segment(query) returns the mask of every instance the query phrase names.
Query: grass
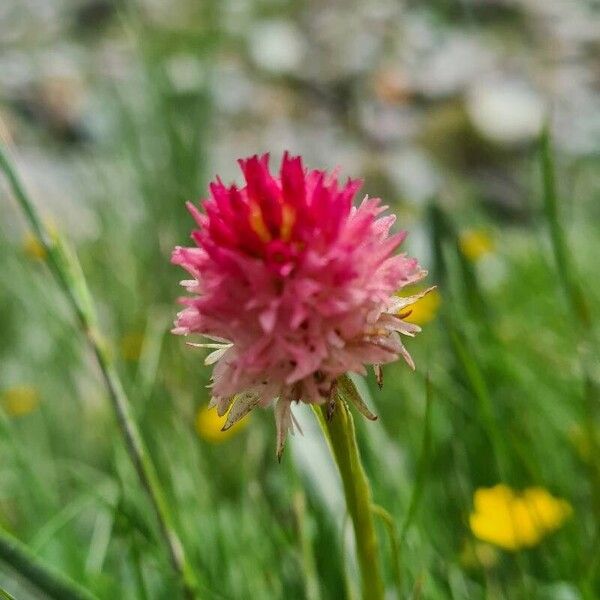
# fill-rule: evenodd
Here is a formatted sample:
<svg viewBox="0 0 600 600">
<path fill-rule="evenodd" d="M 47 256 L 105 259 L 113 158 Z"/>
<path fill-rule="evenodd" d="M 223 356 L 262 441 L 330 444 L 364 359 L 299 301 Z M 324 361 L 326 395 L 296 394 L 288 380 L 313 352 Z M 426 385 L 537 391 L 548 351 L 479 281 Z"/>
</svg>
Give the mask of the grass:
<svg viewBox="0 0 600 600">
<path fill-rule="evenodd" d="M 55 280 L 64 291 L 66 300 L 70 303 L 79 325 L 95 357 L 122 436 L 132 464 L 138 475 L 140 482 L 152 505 L 166 547 L 175 572 L 180 576 L 186 597 L 195 598 L 198 584 L 193 570 L 188 564 L 184 549 L 177 533 L 169 505 L 165 497 L 152 460 L 146 448 L 131 412 L 130 402 L 124 391 L 120 376 L 114 366 L 109 348 L 98 327 L 96 312 L 86 281 L 76 256 L 69 249 L 58 234 L 52 235 L 44 226 L 32 202 L 20 181 L 5 152 L 0 147 L 0 168 L 9 181 L 11 190 L 27 218 L 29 225 L 40 240 Z"/>
<path fill-rule="evenodd" d="M 358 575 L 336 515 L 318 491 L 323 483 L 305 470 L 290 446 L 279 465 L 274 455 L 274 424 L 268 411 L 254 414 L 248 426 L 221 446 L 199 438 L 194 427 L 195 411 L 207 402 L 208 373 L 196 354 L 168 333 L 180 274 L 167 263 L 170 247 L 186 240 L 190 223 L 182 202 L 203 193 L 209 168 L 209 136 L 215 121 L 207 87 L 182 96 L 170 89 L 150 49 L 141 48 L 147 96 L 141 106 L 124 96 L 110 96 L 120 107 L 121 135 L 88 170 L 81 168 L 80 203 L 90 207 L 102 234 L 76 247 L 90 294 L 69 270 L 61 288 L 50 278 L 53 257 L 33 261 L 23 253 L 18 209 L 3 190 L 4 218 L 0 223 L 0 391 L 24 383 L 39 391 L 39 407 L 28 414 L 14 417 L 0 404 L 0 524 L 12 546 L 0 545 L 0 596 L 69 598 L 59 583 L 87 598 L 175 598 L 180 592 L 159 525 L 113 414 L 102 370 L 110 363 L 153 464 L 173 529 L 178 531 L 203 598 L 348 598 Z M 439 284 L 442 304 L 437 316 L 410 345 L 418 367 L 415 375 L 402 364 L 386 367 L 384 389 L 380 392 L 373 377 L 367 380 L 368 406 L 381 417 L 373 424 L 354 413 L 359 443 L 376 504 L 377 528 L 386 588 L 404 598 L 446 599 L 597 598 L 600 593 L 599 547 L 600 471 L 598 460 L 598 357 L 594 329 L 600 305 L 597 285 L 600 267 L 594 258 L 600 243 L 593 186 L 577 206 L 568 199 L 576 181 L 562 176 L 568 165 L 557 166 L 546 134 L 539 149 L 532 149 L 529 192 L 537 219 L 526 227 L 501 227 L 468 204 L 451 213 L 438 201 L 424 218 L 432 246 L 432 283 Z M 534 548 L 515 553 L 489 548 L 473 555 L 474 540 L 468 524 L 475 489 L 503 482 L 517 489 L 539 484 L 573 505 L 573 517 Z M 65 290 L 75 297 L 75 310 L 87 317 L 91 297 L 107 344 L 100 343 L 106 363 L 97 369 L 64 295 Z M 458 233 L 474 220 L 486 222 L 496 241 L 494 253 L 475 264 L 461 254 Z M 208 60 L 213 39 L 209 35 L 203 47 Z M 42 210 L 44 199 L 40 194 L 32 200 Z M 57 255 L 59 274 L 65 258 Z"/>
</svg>

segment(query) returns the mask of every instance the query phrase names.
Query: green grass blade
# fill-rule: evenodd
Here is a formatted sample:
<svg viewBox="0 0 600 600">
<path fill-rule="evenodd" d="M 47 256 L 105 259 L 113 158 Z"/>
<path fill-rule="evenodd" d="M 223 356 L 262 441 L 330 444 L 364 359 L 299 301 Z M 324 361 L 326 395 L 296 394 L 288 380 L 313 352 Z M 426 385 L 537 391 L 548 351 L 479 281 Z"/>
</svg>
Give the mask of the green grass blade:
<svg viewBox="0 0 600 600">
<path fill-rule="evenodd" d="M 373 514 L 380 518 L 386 529 L 390 542 L 390 547 L 392 562 L 392 569 L 396 585 L 397 598 L 402 598 L 402 578 L 400 564 L 401 555 L 400 542 L 395 522 L 391 514 L 379 505 L 372 505 Z"/>
<path fill-rule="evenodd" d="M 469 349 L 469 347 L 450 320 L 448 318 L 447 323 L 451 346 L 458 363 L 477 402 L 479 417 L 492 446 L 498 474 L 502 481 L 506 481 L 506 476 L 508 472 L 508 453 L 502 435 L 497 426 L 497 421 L 492 400 L 484 374 L 477 361 Z"/>
<path fill-rule="evenodd" d="M 473 266 L 461 250 L 458 234 L 454 225 L 444 211 L 438 204 L 432 203 L 429 208 L 429 220 L 431 231 L 433 258 L 433 273 L 435 282 L 445 288 L 444 284 L 449 275 L 448 268 L 444 255 L 445 244 L 449 245 L 457 258 L 459 271 L 461 276 L 460 280 L 463 294 L 470 312 L 478 320 L 489 328 L 489 309 L 484 295 L 482 291 Z"/>
<path fill-rule="evenodd" d="M 573 266 L 568 247 L 564 230 L 561 223 L 556 182 L 555 167 L 549 130 L 547 126 L 543 132 L 540 142 L 540 154 L 543 190 L 543 205 L 545 214 L 550 230 L 553 251 L 557 268 L 559 281 L 564 291 L 573 313 L 584 330 L 588 330 L 592 323 L 590 311 Z"/>
<path fill-rule="evenodd" d="M 5 590 L 0 587 L 0 600 L 15 600 L 15 598 Z"/>
<path fill-rule="evenodd" d="M 29 582 L 56 600 L 97 600 L 96 596 L 74 581 L 44 564 L 24 545 L 6 531 L 0 527 L 0 559 L 4 561 Z"/>
<path fill-rule="evenodd" d="M 195 574 L 188 562 L 184 548 L 176 529 L 173 515 L 159 479 L 154 463 L 147 450 L 132 414 L 131 406 L 118 373 L 112 361 L 111 354 L 97 326 L 93 302 L 84 276 L 76 256 L 63 241 L 56 243 L 44 225 L 18 177 L 4 149 L 0 145 L 0 169 L 6 177 L 13 193 L 34 231 L 38 236 L 48 253 L 51 269 L 77 315 L 78 321 L 95 355 L 130 459 L 154 510 L 163 540 L 166 546 L 172 566 L 180 578 L 185 594 L 189 598 L 198 598 L 198 585 Z"/>
<path fill-rule="evenodd" d="M 550 133 L 547 126 L 543 131 L 540 141 L 540 154 L 544 213 L 549 227 L 558 280 L 566 297 L 571 312 L 575 317 L 581 342 L 578 348 L 579 359 L 583 376 L 583 397 L 586 411 L 585 430 L 592 457 L 589 472 L 590 485 L 594 498 L 594 507 L 596 515 L 600 515 L 600 440 L 597 429 L 597 425 L 600 415 L 599 386 L 595 371 L 597 360 L 596 345 L 594 335 L 594 324 L 587 300 L 574 266 L 564 229 L 562 225 L 556 181 L 555 166 Z"/>
<path fill-rule="evenodd" d="M 400 542 L 403 542 L 410 526 L 415 518 L 419 507 L 426 481 L 431 457 L 432 435 L 431 429 L 432 407 L 432 388 L 429 377 L 426 378 L 426 404 L 423 434 L 415 484 L 410 498 L 409 505 L 400 532 Z"/>
</svg>

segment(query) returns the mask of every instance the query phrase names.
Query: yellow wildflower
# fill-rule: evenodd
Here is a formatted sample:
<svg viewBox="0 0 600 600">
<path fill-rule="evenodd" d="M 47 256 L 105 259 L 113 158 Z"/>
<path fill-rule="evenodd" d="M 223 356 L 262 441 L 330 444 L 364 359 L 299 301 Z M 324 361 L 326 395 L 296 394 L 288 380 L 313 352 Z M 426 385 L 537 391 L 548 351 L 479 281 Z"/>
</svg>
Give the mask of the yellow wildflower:
<svg viewBox="0 0 600 600">
<path fill-rule="evenodd" d="M 470 260 L 474 262 L 478 260 L 486 254 L 490 252 L 494 249 L 494 241 L 487 231 L 479 229 L 471 229 L 461 233 L 459 240 L 460 249 L 465 256 Z"/>
<path fill-rule="evenodd" d="M 243 418 L 225 431 L 221 431 L 227 419 L 227 413 L 221 417 L 217 413 L 216 407 L 210 408 L 206 405 L 199 408 L 196 416 L 195 425 L 198 435 L 208 442 L 215 443 L 220 443 L 228 439 L 236 434 L 246 426 L 248 421 L 248 416 Z"/>
<path fill-rule="evenodd" d="M 39 394 L 35 387 L 27 385 L 23 385 L 10 388 L 4 391 L 0 397 L 3 410 L 10 416 L 17 417 L 26 415 L 34 411 L 39 406 Z"/>
<path fill-rule="evenodd" d="M 407 309 L 411 311 L 409 315 L 403 318 L 404 320 L 417 325 L 423 325 L 433 320 L 437 315 L 441 302 L 441 296 L 437 288 L 435 288 L 426 295 L 418 300 Z M 414 291 L 407 295 L 413 295 Z"/>
<path fill-rule="evenodd" d="M 27 257 L 33 260 L 37 260 L 42 261 L 46 259 L 47 252 L 37 235 L 28 231 L 24 236 L 22 245 L 23 251 Z"/>
<path fill-rule="evenodd" d="M 513 551 L 534 546 L 547 534 L 561 527 L 564 522 L 572 513 L 572 507 L 567 501 L 554 497 L 542 487 L 530 487 L 518 493 L 502 483 L 490 488 L 481 488 L 476 491 L 474 497 L 474 511 L 470 516 L 470 527 L 474 535 L 480 540 L 494 544 L 504 549 Z"/>
<path fill-rule="evenodd" d="M 33 231 L 28 231 L 23 235 L 22 245 L 22 249 L 24 253 L 29 259 L 42 261 L 47 258 L 47 251 L 39 237 Z M 45 224 L 51 240 L 55 241 L 58 236 L 57 227 L 50 221 L 46 221 Z"/>
<path fill-rule="evenodd" d="M 121 354 L 125 360 L 134 362 L 139 360 L 144 340 L 144 334 L 134 332 L 125 335 L 121 338 L 120 345 Z"/>
</svg>

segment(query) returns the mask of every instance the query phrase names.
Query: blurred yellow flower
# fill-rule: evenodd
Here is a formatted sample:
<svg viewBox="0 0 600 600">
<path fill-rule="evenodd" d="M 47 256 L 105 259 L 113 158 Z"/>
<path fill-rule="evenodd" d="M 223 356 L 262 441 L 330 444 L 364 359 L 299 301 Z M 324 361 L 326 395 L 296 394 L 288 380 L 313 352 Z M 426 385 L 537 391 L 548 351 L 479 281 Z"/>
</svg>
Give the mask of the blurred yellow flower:
<svg viewBox="0 0 600 600">
<path fill-rule="evenodd" d="M 47 251 L 39 237 L 33 231 L 26 231 L 23 237 L 22 246 L 23 251 L 29 259 L 42 261 L 46 259 L 47 255 Z M 55 241 L 58 236 L 58 231 L 53 222 L 49 221 L 45 221 L 45 225 L 51 240 Z"/>
<path fill-rule="evenodd" d="M 484 230 L 478 229 L 465 230 L 460 234 L 459 241 L 460 248 L 463 254 L 470 260 L 474 262 L 478 260 L 486 254 L 490 252 L 494 249 L 494 242 L 489 233 Z"/>
<path fill-rule="evenodd" d="M 403 318 L 406 321 L 419 325 L 423 325 L 433 320 L 437 315 L 441 302 L 441 296 L 437 288 L 432 290 L 426 295 L 418 300 L 407 309 L 411 311 L 409 315 Z M 415 292 L 412 290 L 411 294 Z"/>
<path fill-rule="evenodd" d="M 46 259 L 47 252 L 37 235 L 29 231 L 28 231 L 23 238 L 22 247 L 26 256 L 32 260 L 38 260 L 42 261 Z"/>
<path fill-rule="evenodd" d="M 35 387 L 27 385 L 22 385 L 6 389 L 0 397 L 0 402 L 4 410 L 9 416 L 16 417 L 24 416 L 36 410 L 39 404 L 39 394 Z"/>
<path fill-rule="evenodd" d="M 474 511 L 470 516 L 470 528 L 474 535 L 480 540 L 494 544 L 504 549 L 513 551 L 534 546 L 547 534 L 561 527 L 564 522 L 572 513 L 572 507 L 567 501 L 553 497 L 546 489 L 539 487 L 528 488 L 518 493 L 502 483 L 490 488 L 481 488 L 476 491 L 474 497 Z"/>
<path fill-rule="evenodd" d="M 220 443 L 235 435 L 244 428 L 247 424 L 249 417 L 245 417 L 225 431 L 221 431 L 227 419 L 227 413 L 221 417 L 217 413 L 216 407 L 210 408 L 206 405 L 199 408 L 196 416 L 195 425 L 198 435 L 208 442 L 215 443 Z"/>
<path fill-rule="evenodd" d="M 121 354 L 125 360 L 134 362 L 139 360 L 144 340 L 144 336 L 142 333 L 135 332 L 124 335 L 121 339 L 120 346 Z"/>
</svg>

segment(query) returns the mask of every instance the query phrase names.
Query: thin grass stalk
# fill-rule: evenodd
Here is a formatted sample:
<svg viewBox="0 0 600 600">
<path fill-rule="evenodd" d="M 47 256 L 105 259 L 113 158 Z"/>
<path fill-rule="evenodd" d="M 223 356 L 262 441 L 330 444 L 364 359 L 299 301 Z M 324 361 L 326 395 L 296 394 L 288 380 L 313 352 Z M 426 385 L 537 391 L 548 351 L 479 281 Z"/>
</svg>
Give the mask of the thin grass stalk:
<svg viewBox="0 0 600 600">
<path fill-rule="evenodd" d="M 467 343 L 460 335 L 451 319 L 445 319 L 449 334 L 450 344 L 458 363 L 477 402 L 478 413 L 485 431 L 492 446 L 498 476 L 502 482 L 508 482 L 509 464 L 509 451 L 499 426 L 492 399 L 485 376 L 478 362 L 471 352 Z"/>
<path fill-rule="evenodd" d="M 185 597 L 192 599 L 198 597 L 198 585 L 195 574 L 187 560 L 186 555 L 175 526 L 175 522 L 161 485 L 153 462 L 147 450 L 132 414 L 130 404 L 118 374 L 111 360 L 109 350 L 99 331 L 94 307 L 85 278 L 75 255 L 57 235 L 49 233 L 16 173 L 4 149 L 0 145 L 0 166 L 18 203 L 32 228 L 47 252 L 49 267 L 75 313 L 79 324 L 96 358 L 129 456 L 142 485 L 148 496 L 155 513 L 163 539 L 166 545 L 171 563 L 181 582 Z"/>
<path fill-rule="evenodd" d="M 455 226 L 448 216 L 437 203 L 432 202 L 429 208 L 429 220 L 432 232 L 432 247 L 434 259 L 434 274 L 435 280 L 443 289 L 448 278 L 448 271 L 444 255 L 444 242 L 450 244 L 457 258 L 460 271 L 462 288 L 468 309 L 487 334 L 491 335 L 490 324 L 490 310 L 483 294 L 473 266 L 461 250 L 459 236 Z"/>
<path fill-rule="evenodd" d="M 335 400 L 335 409 L 332 415 L 327 414 L 328 408 L 324 406 L 314 407 L 315 412 L 327 440 L 341 476 L 348 512 L 353 524 L 357 556 L 360 573 L 363 600 L 384 600 L 384 585 L 381 572 L 379 551 L 372 509 L 372 495 L 370 485 L 362 464 L 352 416 L 344 400 L 338 394 Z"/>
<path fill-rule="evenodd" d="M 558 273 L 558 280 L 564 291 L 571 309 L 583 331 L 588 331 L 592 324 L 591 314 L 573 265 L 559 213 L 559 208 L 554 161 L 549 130 L 545 127 L 540 142 L 540 153 L 543 193 L 543 206 L 549 228 L 553 251 Z"/>
<path fill-rule="evenodd" d="M 12 567 L 16 572 L 35 585 L 38 589 L 56 600 L 97 600 L 97 597 L 71 579 L 47 566 L 24 545 L 0 526 L 0 558 Z M 0 589 L 0 600 L 12 597 Z"/>
<path fill-rule="evenodd" d="M 600 516 L 600 464 L 597 458 L 600 454 L 600 440 L 596 428 L 600 411 L 598 382 L 594 374 L 594 365 L 597 360 L 597 341 L 594 336 L 594 324 L 588 302 L 578 277 L 570 251 L 565 232 L 561 222 L 559 200 L 556 182 L 555 166 L 549 129 L 546 125 L 540 140 L 540 157 L 542 181 L 542 195 L 544 212 L 549 229 L 552 247 L 559 281 L 577 325 L 577 333 L 580 341 L 578 351 L 580 366 L 583 376 L 583 392 L 586 414 L 586 434 L 593 458 L 589 471 L 590 484 L 594 498 L 594 507 L 596 514 Z"/>
<path fill-rule="evenodd" d="M 456 324 L 456 316 L 445 310 L 443 317 L 450 347 L 477 403 L 477 408 L 487 436 L 492 446 L 497 472 L 501 480 L 506 481 L 506 476 L 509 471 L 509 453 L 507 445 L 497 426 L 497 419 L 485 375 L 481 366 L 471 351 L 467 340 Z M 481 332 L 490 342 L 495 337 L 488 321 L 488 309 L 475 272 L 461 251 L 457 232 L 454 225 L 439 205 L 432 203 L 429 209 L 433 243 L 434 269 L 440 280 L 448 280 L 450 276 L 445 251 L 446 247 L 457 258 L 467 307 L 477 323 L 482 326 Z"/>
<path fill-rule="evenodd" d="M 396 593 L 399 600 L 402 598 L 402 577 L 400 563 L 400 541 L 395 522 L 391 514 L 379 505 L 373 505 L 372 508 L 374 515 L 380 518 L 387 531 L 390 543 L 390 549 L 392 569 L 396 585 Z"/>
<path fill-rule="evenodd" d="M 429 375 L 427 375 L 425 380 L 426 394 L 426 403 L 423 434 L 420 455 L 417 468 L 416 481 L 412 491 L 406 514 L 400 530 L 400 541 L 401 545 L 405 541 L 406 535 L 417 513 L 423 493 L 431 460 L 432 448 L 432 433 L 431 429 L 433 392 Z"/>
<path fill-rule="evenodd" d="M 0 600 L 14 600 L 16 599 L 5 590 L 1 588 L 0 589 Z"/>
<path fill-rule="evenodd" d="M 340 536 L 341 560 L 342 566 L 343 586 L 346 600 L 356 600 L 357 596 L 355 583 L 352 579 L 349 572 L 346 548 L 346 534 L 349 521 L 349 516 L 347 512 L 345 513 L 340 532 Z"/>
<path fill-rule="evenodd" d="M 486 374 L 464 333 L 458 328 L 455 314 L 448 310 L 443 313 L 444 328 L 448 335 L 448 343 L 462 375 L 476 402 L 477 414 L 492 448 L 492 452 L 495 469 L 500 481 L 507 483 L 509 479 L 511 459 L 509 445 L 498 425 L 498 420 Z M 471 267 L 461 252 L 457 233 L 453 225 L 439 206 L 431 205 L 431 216 L 433 246 L 436 272 L 448 279 L 450 275 L 445 254 L 444 242 L 448 242 L 448 250 L 454 253 L 459 261 L 461 279 L 466 301 L 470 311 L 477 317 L 476 321 L 483 327 L 482 332 L 489 342 L 495 343 L 495 335 L 487 317 L 487 304 L 479 286 L 475 271 Z M 524 596 L 530 597 L 529 582 L 525 574 L 524 556 L 518 551 L 516 561 L 521 578 Z"/>
</svg>

